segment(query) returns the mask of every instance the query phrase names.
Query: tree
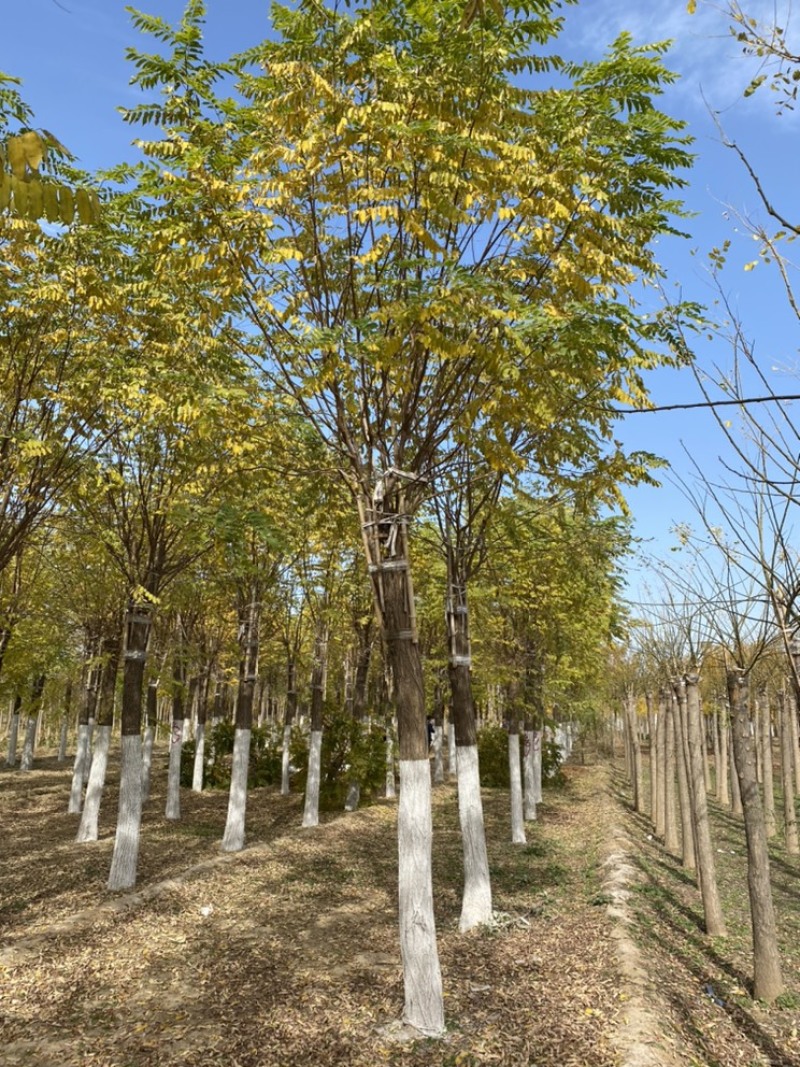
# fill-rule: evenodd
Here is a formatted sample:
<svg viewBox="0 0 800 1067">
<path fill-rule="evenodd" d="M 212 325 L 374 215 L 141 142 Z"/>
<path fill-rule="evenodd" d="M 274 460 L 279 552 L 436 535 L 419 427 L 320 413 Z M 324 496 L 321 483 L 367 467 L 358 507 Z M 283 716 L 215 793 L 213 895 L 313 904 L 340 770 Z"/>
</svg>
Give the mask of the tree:
<svg viewBox="0 0 800 1067">
<path fill-rule="evenodd" d="M 657 111 L 653 100 L 668 79 L 659 48 L 635 49 L 623 35 L 599 64 L 562 69 L 571 83 L 562 89 L 522 88 L 520 74 L 544 74 L 559 63 L 540 49 L 559 28 L 548 3 L 514 4 L 506 20 L 487 7 L 465 20 L 462 3 L 416 4 L 387 0 L 353 11 L 316 5 L 273 9 L 277 40 L 266 41 L 240 62 L 244 107 L 214 98 L 213 83 L 223 72 L 202 58 L 202 4 L 193 0 L 178 30 L 139 14 L 134 22 L 166 45 L 168 57 L 133 53 L 139 85 L 170 87 L 166 101 L 131 109 L 129 119 L 161 125 L 164 139 L 148 143 L 155 193 L 191 253 L 218 277 L 259 334 L 257 355 L 264 375 L 293 399 L 332 450 L 356 502 L 396 696 L 400 755 L 400 926 L 405 978 L 405 1020 L 426 1034 L 442 1033 L 443 1011 L 430 878 L 430 791 L 422 679 L 408 550 L 409 526 L 435 471 L 453 461 L 468 435 L 496 467 L 517 470 L 521 462 L 503 428 L 524 422 L 537 431 L 537 462 L 567 465 L 610 448 L 611 479 L 646 473 L 641 456 L 631 461 L 613 444 L 611 400 L 645 400 L 640 370 L 664 361 L 652 346 L 671 337 L 671 312 L 644 317 L 630 307 L 628 288 L 634 281 L 659 275 L 650 241 L 671 229 L 677 203 L 669 198 L 689 160 L 679 124 Z"/>
</svg>

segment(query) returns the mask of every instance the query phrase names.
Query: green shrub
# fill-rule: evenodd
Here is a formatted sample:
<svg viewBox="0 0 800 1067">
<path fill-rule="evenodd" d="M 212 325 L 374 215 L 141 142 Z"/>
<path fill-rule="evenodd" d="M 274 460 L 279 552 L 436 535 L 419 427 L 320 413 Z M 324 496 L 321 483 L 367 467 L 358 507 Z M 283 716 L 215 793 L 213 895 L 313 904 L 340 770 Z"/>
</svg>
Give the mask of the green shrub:
<svg viewBox="0 0 800 1067">
<path fill-rule="evenodd" d="M 207 728 L 204 753 L 204 787 L 210 789 L 228 789 L 230 785 L 231 766 L 235 735 L 235 726 L 229 722 L 219 722 L 212 728 Z M 252 788 L 274 784 L 280 781 L 282 749 L 272 738 L 268 729 L 264 727 L 254 727 L 251 733 L 248 776 L 248 787 Z M 181 784 L 188 787 L 192 784 L 196 742 L 191 740 L 183 743 L 181 759 Z"/>
<path fill-rule="evenodd" d="M 343 808 L 351 781 L 356 780 L 360 783 L 362 802 L 367 802 L 376 796 L 385 783 L 385 753 L 383 728 L 376 726 L 369 728 L 366 723 L 359 723 L 343 710 L 326 708 L 322 742 L 319 810 L 339 810 Z M 297 791 L 305 791 L 308 761 L 308 735 L 297 729 L 292 732 L 291 761 L 296 770 L 294 784 Z"/>
</svg>

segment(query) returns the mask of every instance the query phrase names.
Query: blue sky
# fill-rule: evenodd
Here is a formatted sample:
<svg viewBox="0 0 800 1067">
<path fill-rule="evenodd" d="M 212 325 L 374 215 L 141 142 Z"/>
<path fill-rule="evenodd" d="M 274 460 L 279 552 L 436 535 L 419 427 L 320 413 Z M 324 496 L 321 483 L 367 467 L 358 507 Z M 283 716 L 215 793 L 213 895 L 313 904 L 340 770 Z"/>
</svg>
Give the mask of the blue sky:
<svg viewBox="0 0 800 1067">
<path fill-rule="evenodd" d="M 788 312 L 777 277 L 762 265 L 748 272 L 743 267 L 755 258 L 755 246 L 738 217 L 763 217 L 754 188 L 733 153 L 725 147 L 709 109 L 715 109 L 724 128 L 748 152 L 773 200 L 791 213 L 796 197 L 799 118 L 791 113 L 777 117 L 774 97 L 765 89 L 745 99 L 742 92 L 757 70 L 730 35 L 720 10 L 699 0 L 697 15 L 688 15 L 685 0 L 586 0 L 568 11 L 567 30 L 558 50 L 574 58 L 596 58 L 621 30 L 630 30 L 637 44 L 670 38 L 675 42 L 667 62 L 682 78 L 664 97 L 663 109 L 687 122 L 697 156 L 685 202 L 697 216 L 686 223 L 690 240 L 664 240 L 659 255 L 668 273 L 667 292 L 708 304 L 712 313 L 715 294 L 707 276 L 707 251 L 727 238 L 732 244 L 723 284 L 764 364 L 774 376 L 776 391 L 796 392 L 797 323 Z M 116 110 L 136 99 L 128 83 L 132 71 L 124 58 L 125 46 L 140 44 L 123 5 L 115 0 L 26 0 L 26 4 L 6 5 L 0 49 L 0 69 L 23 79 L 23 94 L 35 111 L 37 124 L 53 131 L 88 168 L 107 166 L 131 156 L 131 130 L 123 124 Z M 627 446 L 659 453 L 683 476 L 691 476 L 690 456 L 712 474 L 725 447 L 723 437 L 710 414 L 701 411 L 628 416 L 617 434 Z M 266 0 L 208 0 L 207 39 L 209 56 L 221 59 L 264 38 L 269 28 Z M 629 493 L 637 534 L 659 551 L 666 547 L 672 523 L 693 520 L 690 506 L 667 480 L 661 489 L 642 488 Z M 665 404 L 701 399 L 690 371 L 654 373 L 649 384 L 654 403 Z M 697 343 L 698 365 L 726 369 L 732 360 L 727 345 L 718 340 Z M 182 0 L 142 0 L 141 9 L 177 22 L 183 9 Z M 743 6 L 766 21 L 785 12 L 766 0 L 756 0 Z"/>
</svg>

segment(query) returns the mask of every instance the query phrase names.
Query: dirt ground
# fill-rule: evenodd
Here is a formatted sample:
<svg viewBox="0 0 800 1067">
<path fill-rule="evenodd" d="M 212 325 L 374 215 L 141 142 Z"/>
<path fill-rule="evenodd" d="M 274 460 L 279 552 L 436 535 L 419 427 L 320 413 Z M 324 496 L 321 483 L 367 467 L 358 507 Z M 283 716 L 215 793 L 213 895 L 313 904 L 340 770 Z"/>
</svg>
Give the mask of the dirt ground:
<svg viewBox="0 0 800 1067">
<path fill-rule="evenodd" d="M 31 774 L 0 771 L 0 1063 L 5 1067 L 270 1067 L 504 1065 L 508 1067 L 610 1067 L 621 1064 L 800 1065 L 794 1000 L 768 1010 L 753 1005 L 746 994 L 747 945 L 737 933 L 727 943 L 708 945 L 697 927 L 698 896 L 675 862 L 647 838 L 646 824 L 627 810 L 619 780 L 602 765 L 569 768 L 567 787 L 546 793 L 539 822 L 528 825 L 528 845 L 511 846 L 506 793 L 487 789 L 484 797 L 497 922 L 466 936 L 457 931 L 462 860 L 453 785 L 435 789 L 435 894 L 448 1030 L 443 1041 L 392 1042 L 385 1031 L 402 1010 L 402 980 L 396 931 L 396 805 L 386 801 L 352 814 L 326 814 L 316 830 L 301 830 L 301 797 L 282 798 L 271 790 L 254 790 L 248 800 L 248 849 L 234 857 L 218 853 L 228 799 L 222 794 L 182 792 L 182 821 L 168 824 L 163 816 L 166 765 L 161 755 L 143 829 L 139 887 L 135 895 L 106 892 L 117 801 L 113 788 L 104 800 L 99 843 L 75 845 L 78 817 L 66 815 L 70 771 L 44 759 Z M 796 866 L 782 880 L 797 913 Z M 638 966 L 620 952 L 621 937 L 639 956 Z M 623 865 L 630 871 L 615 888 L 610 877 Z M 627 935 L 620 929 L 619 902 L 628 913 Z M 797 971 L 789 968 L 790 988 L 800 992 Z"/>
</svg>

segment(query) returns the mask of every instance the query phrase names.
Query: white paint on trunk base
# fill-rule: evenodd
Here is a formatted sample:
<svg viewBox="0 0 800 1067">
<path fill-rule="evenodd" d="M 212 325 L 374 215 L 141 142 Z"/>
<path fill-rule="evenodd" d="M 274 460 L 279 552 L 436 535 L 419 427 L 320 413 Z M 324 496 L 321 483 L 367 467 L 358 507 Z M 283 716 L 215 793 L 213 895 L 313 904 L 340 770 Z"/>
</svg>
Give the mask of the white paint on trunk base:
<svg viewBox="0 0 800 1067">
<path fill-rule="evenodd" d="M 522 786 L 520 764 L 519 733 L 509 733 L 509 760 L 512 844 L 526 844 L 526 837 L 524 828 L 522 794 Z"/>
<path fill-rule="evenodd" d="M 66 717 L 63 717 L 60 726 L 59 750 L 57 759 L 58 763 L 63 763 L 66 761 L 66 757 L 68 733 L 68 725 Z"/>
<path fill-rule="evenodd" d="M 18 734 L 19 726 L 19 713 L 14 713 L 11 717 L 6 765 L 11 767 L 15 766 L 17 757 Z"/>
<path fill-rule="evenodd" d="M 237 728 L 235 732 L 227 820 L 221 847 L 223 851 L 233 852 L 242 850 L 245 842 L 245 824 L 247 793 L 247 783 L 251 737 L 251 730 Z"/>
<path fill-rule="evenodd" d="M 453 722 L 449 722 L 448 727 L 448 773 L 451 780 L 457 778 L 457 750 L 455 732 L 455 726 Z"/>
<path fill-rule="evenodd" d="M 33 763 L 35 738 L 37 725 L 37 718 L 28 718 L 26 725 L 25 737 L 22 752 L 20 766 L 20 771 L 27 772 L 31 770 Z"/>
<path fill-rule="evenodd" d="M 533 751 L 534 783 L 534 799 L 536 804 L 542 803 L 542 754 L 543 732 L 540 730 L 534 730 Z"/>
<path fill-rule="evenodd" d="M 480 788 L 478 746 L 462 746 L 457 754 L 459 815 L 463 845 L 464 867 L 464 885 L 459 930 L 464 932 L 484 923 L 490 922 L 492 917 L 492 895 Z"/>
<path fill-rule="evenodd" d="M 526 729 L 524 736 L 525 740 L 523 766 L 524 764 L 524 821 L 533 821 L 537 819 L 535 773 L 534 761 L 535 749 L 535 731 Z"/>
<path fill-rule="evenodd" d="M 169 760 L 167 799 L 165 809 L 165 817 L 169 820 L 175 821 L 180 820 L 180 768 L 183 739 L 183 729 L 180 721 L 173 724 L 170 747 Z"/>
<path fill-rule="evenodd" d="M 204 759 L 205 737 L 205 723 L 198 722 L 196 729 L 196 745 L 193 772 L 192 790 L 196 792 L 202 792 L 204 783 Z"/>
<path fill-rule="evenodd" d="M 283 733 L 282 768 L 282 774 L 281 795 L 289 795 L 290 789 L 290 750 L 291 726 L 285 725 Z"/>
<path fill-rule="evenodd" d="M 97 728 L 97 735 L 95 739 L 94 756 L 89 777 L 82 817 L 76 837 L 76 843 L 89 842 L 98 840 L 98 820 L 101 801 L 106 776 L 111 733 L 111 727 L 106 725 Z"/>
<path fill-rule="evenodd" d="M 385 795 L 387 799 L 394 799 L 396 795 L 394 760 L 394 747 L 391 735 L 389 734 L 386 741 L 386 766 Z"/>
<path fill-rule="evenodd" d="M 444 782 L 443 747 L 443 726 L 435 724 L 434 728 L 433 741 L 434 759 L 433 780 L 435 784 L 440 784 Z"/>
<path fill-rule="evenodd" d="M 321 753 L 322 731 L 311 731 L 310 738 L 308 768 L 302 826 L 306 828 L 319 826 L 319 798 L 321 767 Z"/>
<path fill-rule="evenodd" d="M 82 808 L 83 792 L 83 787 L 88 759 L 89 733 L 88 724 L 79 724 L 76 752 L 73 770 L 70 797 L 68 807 L 68 814 L 79 814 Z"/>
<path fill-rule="evenodd" d="M 121 761 L 119 806 L 114 848 L 108 884 L 108 890 L 123 890 L 132 888 L 136 881 L 141 821 L 142 797 L 142 748 L 140 735 L 123 735 L 121 742 Z"/>
<path fill-rule="evenodd" d="M 438 1037 L 444 1033 L 443 992 L 436 937 L 432 885 L 432 846 L 431 781 L 429 765 L 426 760 L 400 760 L 400 797 L 398 811 L 399 913 L 400 942 L 403 965 L 405 1000 L 403 1021 L 427 1036 Z"/>
<path fill-rule="evenodd" d="M 153 748 L 154 740 L 154 728 L 148 725 L 145 730 L 142 761 L 142 799 L 145 803 L 149 798 Z"/>
</svg>

